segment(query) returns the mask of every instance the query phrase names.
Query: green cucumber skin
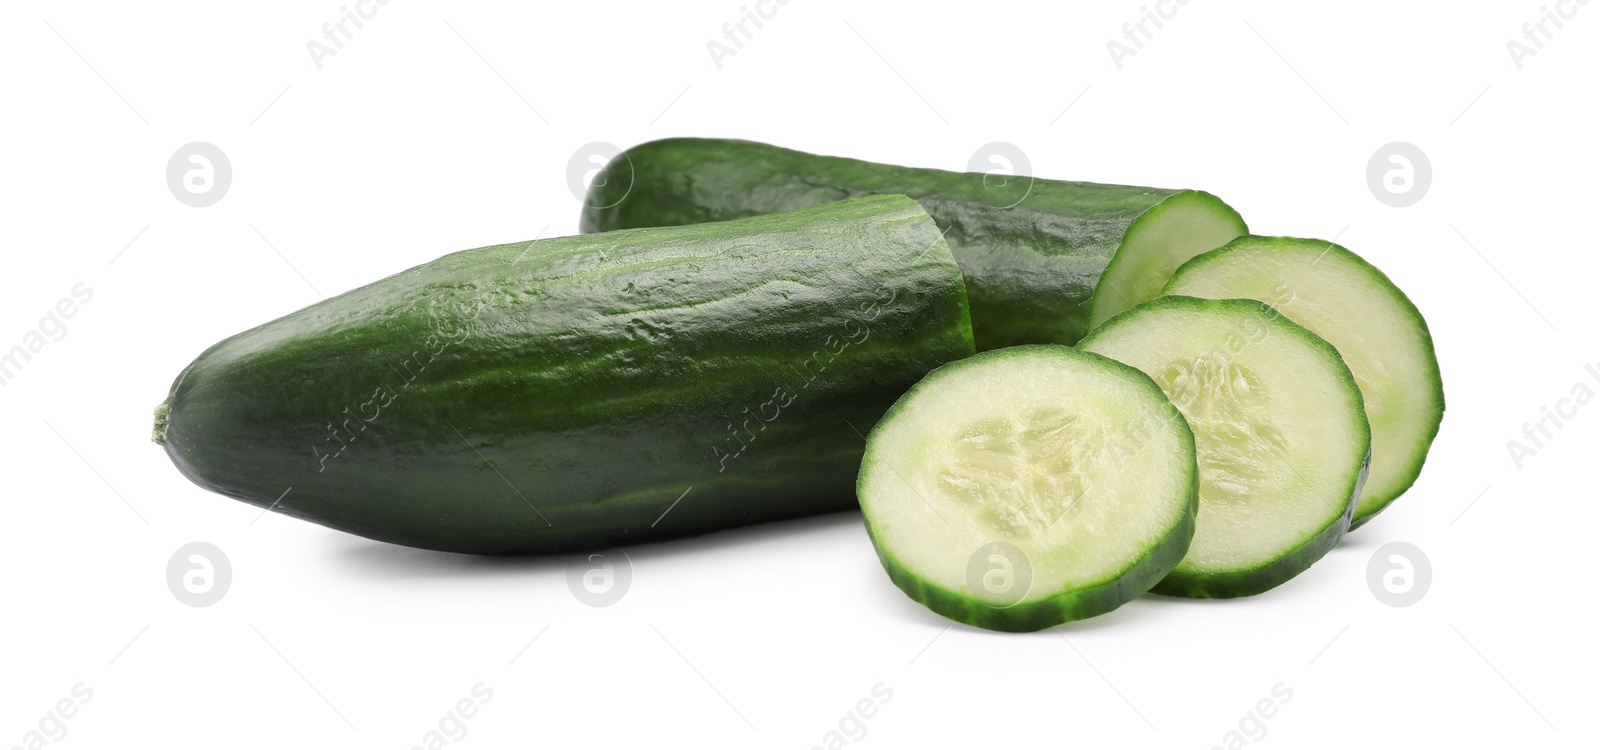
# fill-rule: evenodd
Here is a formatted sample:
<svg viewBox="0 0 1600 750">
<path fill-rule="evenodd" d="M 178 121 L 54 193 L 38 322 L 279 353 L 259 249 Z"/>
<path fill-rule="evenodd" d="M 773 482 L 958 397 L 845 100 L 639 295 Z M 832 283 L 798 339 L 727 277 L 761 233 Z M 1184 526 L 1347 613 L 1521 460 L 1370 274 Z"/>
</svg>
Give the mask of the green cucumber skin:
<svg viewBox="0 0 1600 750">
<path fill-rule="evenodd" d="M 1371 464 L 1370 431 L 1354 376 L 1342 367 L 1348 387 L 1355 395 L 1355 410 L 1369 437 L 1365 457 L 1353 480 L 1346 505 L 1340 517 L 1294 549 L 1279 558 L 1256 568 L 1208 574 L 1192 574 L 1176 569 L 1150 589 L 1150 593 L 1176 597 L 1216 599 L 1252 596 L 1272 589 L 1287 582 L 1306 570 L 1340 543 L 1352 525 L 1352 519 L 1369 473 Z M 1137 314 L 1142 310 L 1169 307 L 1193 309 L 1237 307 L 1243 309 L 1253 309 L 1266 303 L 1242 300 L 1214 300 L 1175 295 L 1164 295 L 1113 316 L 1084 339 L 1079 347 L 1091 347 L 1096 337 L 1113 328 L 1120 318 Z M 1335 348 L 1319 336 L 1282 315 L 1276 315 L 1273 324 L 1286 327 L 1308 343 L 1323 350 L 1339 361 L 1343 361 Z"/>
<path fill-rule="evenodd" d="M 909 198 L 882 196 L 734 222 L 550 239 L 458 252 L 287 315 L 213 345 L 179 376 L 158 415 L 157 436 L 180 471 L 204 488 L 354 534 L 415 547 L 467 553 L 555 552 L 672 537 L 855 506 L 853 480 L 865 446 L 851 428 L 869 429 L 896 398 L 932 368 L 974 353 L 960 272 L 928 216 Z"/>
<path fill-rule="evenodd" d="M 965 594 L 931 583 L 912 572 L 880 541 L 869 515 L 864 515 L 868 535 L 891 581 L 909 597 L 948 619 L 987 629 L 1006 632 L 1032 632 L 1109 612 L 1144 593 L 1163 580 L 1186 555 L 1193 536 L 1198 508 L 1199 473 L 1197 464 L 1191 463 L 1188 503 L 1180 521 L 1137 562 L 1102 583 L 1065 594 L 1003 608 L 994 607 Z M 1094 353 L 1080 351 L 1076 353 L 1101 359 L 1140 377 L 1166 403 L 1166 397 L 1160 386 L 1139 370 Z M 1024 345 L 979 355 L 984 358 L 1024 355 L 1031 350 L 1070 349 L 1056 345 Z M 1168 402 L 1172 424 L 1180 425 L 1188 441 L 1188 454 L 1194 455 L 1194 438 L 1184 417 Z M 941 366 L 929 374 L 922 382 L 932 381 L 941 373 L 982 361 L 975 357 Z M 896 412 L 911 400 L 915 386 L 887 412 L 878 425 L 887 424 Z M 862 490 L 873 459 L 870 449 L 863 460 L 858 482 L 858 495 Z"/>
<path fill-rule="evenodd" d="M 837 157 L 820 156 L 764 144 L 738 140 L 673 138 L 637 145 L 612 160 L 591 185 L 579 225 L 582 232 L 709 222 L 784 211 L 868 194 L 901 193 L 919 201 L 941 229 L 965 275 L 977 347 L 980 351 L 1022 344 L 1075 344 L 1087 331 L 1092 297 L 1102 274 L 1133 221 L 1171 196 L 1189 191 L 1011 177 L 1002 188 L 999 176 L 895 166 Z"/>
</svg>

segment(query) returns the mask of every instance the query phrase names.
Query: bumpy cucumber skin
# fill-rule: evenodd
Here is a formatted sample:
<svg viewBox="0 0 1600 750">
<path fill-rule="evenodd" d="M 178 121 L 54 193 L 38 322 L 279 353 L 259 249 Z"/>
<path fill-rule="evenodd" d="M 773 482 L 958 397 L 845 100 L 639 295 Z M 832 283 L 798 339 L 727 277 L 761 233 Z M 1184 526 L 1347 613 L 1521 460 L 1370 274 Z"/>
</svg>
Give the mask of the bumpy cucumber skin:
<svg viewBox="0 0 1600 750">
<path fill-rule="evenodd" d="M 945 234 L 966 279 L 977 348 L 983 350 L 1031 343 L 1075 344 L 1087 330 L 1092 298 L 1101 275 L 1133 222 L 1175 194 L 1197 192 L 900 167 L 845 158 L 820 156 L 749 141 L 677 138 L 637 145 L 613 159 L 591 184 L 580 223 L 581 232 L 711 222 L 789 210 L 869 194 L 905 194 L 919 201 Z M 1213 196 L 1201 193 L 1229 212 L 1233 212 Z"/>
<path fill-rule="evenodd" d="M 1119 368 L 1147 383 L 1168 410 L 1173 424 L 1179 427 L 1190 454 L 1188 501 L 1178 522 L 1136 562 L 1100 583 L 1005 607 L 996 607 L 966 594 L 932 583 L 916 574 L 882 543 L 867 503 L 863 502 L 863 519 L 875 550 L 891 581 L 912 599 L 949 619 L 985 629 L 1008 632 L 1032 632 L 1112 611 L 1155 586 L 1185 557 L 1192 539 L 1198 510 L 1198 467 L 1194 460 L 1194 439 L 1186 421 L 1153 380 L 1136 369 L 1096 354 L 1057 345 L 1023 345 L 977 355 L 936 369 L 898 400 L 868 437 L 868 446 L 857 481 L 858 496 L 865 492 L 865 482 L 875 459 L 871 448 L 873 436 L 913 399 L 920 387 L 944 374 L 991 359 L 1025 356 L 1041 352 L 1061 356 L 1084 356 L 1102 360 L 1108 366 Z"/>
<path fill-rule="evenodd" d="M 974 353 L 959 269 L 924 211 L 905 197 L 883 196 L 729 223 L 559 238 L 459 252 L 287 315 L 213 345 L 178 377 L 157 423 L 157 437 L 179 469 L 197 485 L 259 506 L 381 541 L 465 553 L 551 552 L 651 540 L 854 507 L 853 481 L 864 447 L 849 425 L 872 426 L 899 395 L 937 365 Z"/>
<path fill-rule="evenodd" d="M 1416 482 L 1425 464 L 1429 447 L 1438 434 L 1446 407 L 1441 375 L 1430 330 L 1420 311 L 1404 292 L 1384 273 L 1353 251 L 1331 242 L 1311 239 L 1247 235 L 1238 238 L 1224 246 L 1200 255 L 1183 264 L 1166 283 L 1169 289 L 1181 283 L 1181 277 L 1246 245 L 1262 241 L 1290 243 L 1300 246 L 1311 246 L 1318 254 L 1331 253 L 1343 256 L 1366 273 L 1373 284 L 1393 292 L 1396 301 L 1412 320 L 1420 333 L 1427 358 L 1433 363 L 1430 386 L 1430 405 L 1436 407 L 1438 415 L 1427 434 L 1418 437 L 1424 449 L 1396 487 L 1382 494 L 1360 499 L 1350 524 L 1350 531 L 1359 528 L 1387 508 Z"/>
<path fill-rule="evenodd" d="M 1255 568 L 1213 573 L 1197 574 L 1175 569 L 1150 589 L 1151 593 L 1184 598 L 1237 598 L 1263 593 L 1296 577 L 1338 545 L 1351 526 L 1351 521 L 1371 466 L 1370 430 L 1356 382 L 1335 348 L 1320 336 L 1278 313 L 1271 317 L 1272 325 L 1281 327 L 1341 363 L 1340 371 L 1353 397 L 1352 408 L 1369 440 L 1364 459 L 1352 478 L 1348 499 L 1341 514 L 1298 546 L 1276 559 Z M 1147 310 L 1174 308 L 1187 310 L 1222 309 L 1231 308 L 1257 310 L 1267 305 L 1258 301 L 1235 299 L 1217 300 L 1166 294 L 1117 314 L 1095 329 L 1079 344 L 1080 348 L 1092 347 L 1097 338 L 1114 329 L 1119 322 Z"/>
</svg>

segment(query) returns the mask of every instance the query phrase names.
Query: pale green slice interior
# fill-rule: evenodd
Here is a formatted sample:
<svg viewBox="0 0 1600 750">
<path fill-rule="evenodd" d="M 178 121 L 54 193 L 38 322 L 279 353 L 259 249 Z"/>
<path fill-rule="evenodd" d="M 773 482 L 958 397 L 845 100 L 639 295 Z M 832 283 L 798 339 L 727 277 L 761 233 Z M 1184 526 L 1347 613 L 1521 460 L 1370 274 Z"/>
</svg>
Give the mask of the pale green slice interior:
<svg viewBox="0 0 1600 750">
<path fill-rule="evenodd" d="M 1167 280 L 1179 266 L 1194 256 L 1216 248 L 1246 233 L 1247 229 L 1239 214 L 1214 196 L 1200 191 L 1184 191 L 1174 195 L 1148 211 L 1133 222 L 1097 284 L 1091 305 L 1089 328 L 1093 329 L 1119 312 L 1159 296 Z"/>
<path fill-rule="evenodd" d="M 1176 573 L 1197 574 L 1248 571 L 1278 560 L 1340 520 L 1350 505 L 1352 484 L 1366 456 L 1368 442 L 1358 394 L 1334 351 L 1306 330 L 1283 321 L 1268 306 L 1241 300 L 1223 303 L 1168 296 L 1125 314 L 1092 334 L 1080 347 L 1134 366 L 1154 378 L 1184 415 L 1194 433 L 1200 474 L 1200 502 L 1194 539 Z"/>
<path fill-rule="evenodd" d="M 1321 240 L 1249 236 L 1185 266 L 1170 282 L 1167 293 L 1210 298 L 1245 298 L 1269 301 L 1288 317 L 1330 342 L 1341 354 L 1361 389 L 1372 434 L 1372 462 L 1369 476 L 1355 513 L 1358 522 L 1378 512 L 1414 482 L 1443 416 L 1444 402 L 1439 370 L 1426 324 L 1413 304 L 1382 273 L 1343 247 Z"/>
<path fill-rule="evenodd" d="M 1180 418 L 1157 389 L 1137 373 L 1116 363 L 1056 345 L 1001 349 L 940 369 L 916 387 L 874 431 L 860 486 L 863 511 L 880 544 L 918 577 L 953 592 L 968 593 L 967 569 L 970 553 L 995 540 L 1020 547 L 1032 566 L 1032 583 L 1023 603 L 1112 580 L 1140 560 L 1169 535 L 1187 512 L 1195 472 L 1189 438 Z M 986 602 L 990 595 L 980 590 L 970 594 Z"/>
</svg>

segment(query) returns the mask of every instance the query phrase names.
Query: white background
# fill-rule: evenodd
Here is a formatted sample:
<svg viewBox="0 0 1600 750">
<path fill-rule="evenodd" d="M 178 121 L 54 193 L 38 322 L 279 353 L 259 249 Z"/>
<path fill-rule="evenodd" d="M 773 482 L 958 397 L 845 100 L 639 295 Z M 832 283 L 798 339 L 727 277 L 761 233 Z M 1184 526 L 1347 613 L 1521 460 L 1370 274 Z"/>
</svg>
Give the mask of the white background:
<svg viewBox="0 0 1600 750">
<path fill-rule="evenodd" d="M 553 746 L 812 747 L 880 681 L 894 693 L 855 739 L 869 747 L 1046 746 L 1213 747 L 1280 681 L 1294 693 L 1250 746 L 1591 746 L 1596 662 L 1589 615 L 1600 406 L 1587 406 L 1518 469 L 1505 444 L 1581 381 L 1600 392 L 1582 366 L 1600 360 L 1592 284 L 1600 263 L 1592 230 L 1598 5 L 1583 6 L 1519 71 L 1505 47 L 1549 0 L 1467 3 L 1188 2 L 1118 71 L 1106 47 L 1144 2 L 885 4 L 792 0 L 717 70 L 705 45 L 740 15 L 740 3 L 537 3 L 514 7 L 393 0 L 318 70 L 306 48 L 344 0 L 264 4 L 7 3 L 0 16 L 4 145 L 0 184 L 0 350 L 18 344 L 78 281 L 95 296 L 0 392 L 5 513 L 0 523 L 0 748 L 17 743 L 80 681 L 94 694 L 66 724 L 62 747 L 413 747 L 479 681 L 494 692 L 458 743 L 479 748 Z M 1024 149 L 1037 176 L 1211 190 L 1239 209 L 1257 233 L 1333 237 L 1383 268 L 1428 316 L 1445 377 L 1449 409 L 1421 480 L 1390 509 L 1293 582 L 1251 600 L 1203 603 L 1144 596 L 1111 614 L 1038 634 L 1007 635 L 954 626 L 904 597 L 884 576 L 855 513 L 632 548 L 633 585 L 618 605 L 590 609 L 567 590 L 564 559 L 480 559 L 387 546 L 269 513 L 192 487 L 148 439 L 152 411 L 180 369 L 213 341 L 451 250 L 576 232 L 579 204 L 567 187 L 566 165 L 578 147 L 681 135 L 737 137 L 893 163 L 963 170 L 979 145 L 1004 140 Z M 232 589 L 210 608 L 180 604 L 164 582 L 169 555 L 195 539 L 217 544 L 233 563 Z M 1432 560 L 1433 585 L 1417 605 L 1392 609 L 1368 591 L 1366 563 L 1381 543 L 1415 543 Z M 1392 140 L 1417 144 L 1434 168 L 1430 191 L 1409 209 L 1383 206 L 1365 183 L 1368 157 Z M 232 188 L 207 209 L 180 204 L 164 180 L 168 157 L 192 140 L 217 144 L 233 164 Z"/>
</svg>

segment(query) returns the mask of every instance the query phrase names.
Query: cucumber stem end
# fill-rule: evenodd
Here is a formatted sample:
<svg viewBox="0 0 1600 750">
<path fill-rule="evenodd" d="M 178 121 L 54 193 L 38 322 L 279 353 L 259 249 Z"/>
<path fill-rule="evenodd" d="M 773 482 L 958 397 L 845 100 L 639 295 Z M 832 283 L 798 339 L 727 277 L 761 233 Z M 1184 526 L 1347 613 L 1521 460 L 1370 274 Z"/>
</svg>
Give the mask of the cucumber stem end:
<svg viewBox="0 0 1600 750">
<path fill-rule="evenodd" d="M 153 442 L 159 445 L 164 445 L 165 441 L 165 434 L 167 426 L 171 403 L 170 397 L 157 406 L 154 413 L 155 417 L 151 438 Z"/>
</svg>

